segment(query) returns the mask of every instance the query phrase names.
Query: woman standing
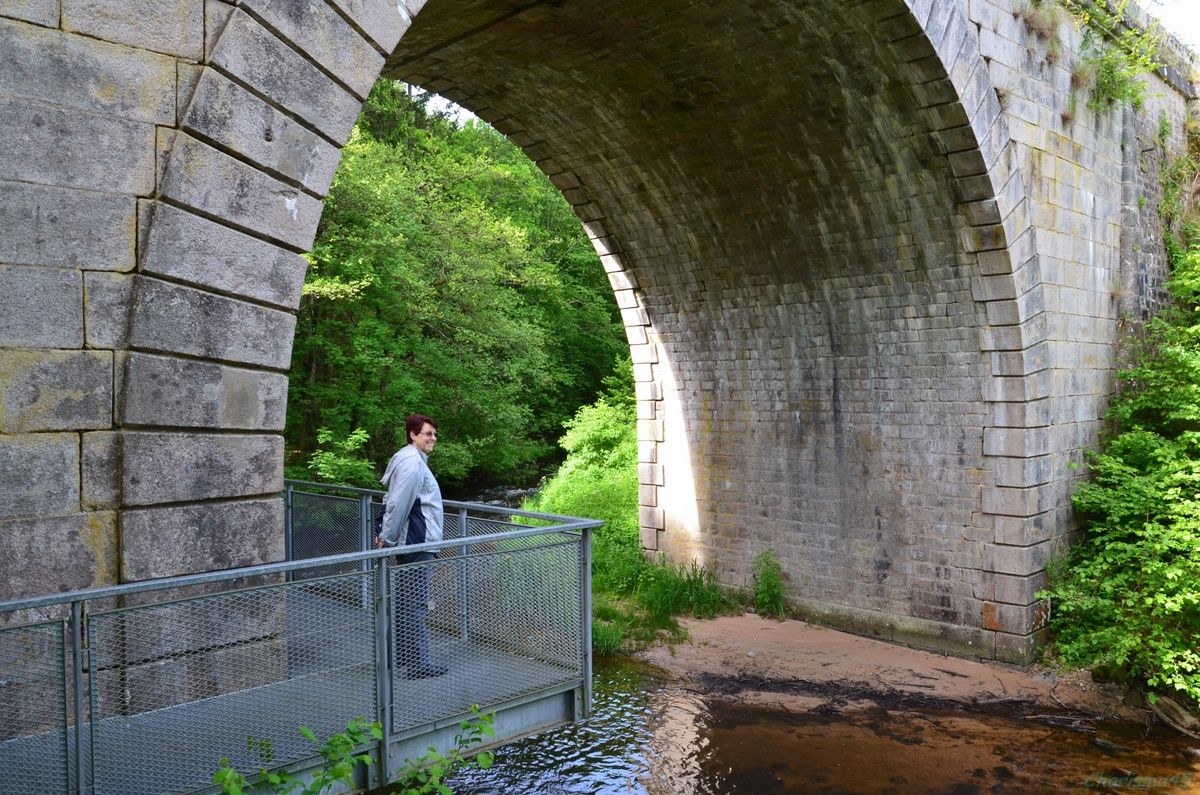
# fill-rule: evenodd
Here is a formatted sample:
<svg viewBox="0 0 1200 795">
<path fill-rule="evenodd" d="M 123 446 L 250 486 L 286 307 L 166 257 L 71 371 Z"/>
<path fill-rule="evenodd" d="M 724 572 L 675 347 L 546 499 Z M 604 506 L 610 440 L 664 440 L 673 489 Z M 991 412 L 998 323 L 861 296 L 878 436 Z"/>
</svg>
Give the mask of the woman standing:
<svg viewBox="0 0 1200 795">
<path fill-rule="evenodd" d="M 392 457 L 381 480 L 387 491 L 380 533 L 375 542 L 376 548 L 399 547 L 441 541 L 443 532 L 443 505 L 439 486 L 427 462 L 437 442 L 436 422 L 428 416 L 413 413 L 406 419 L 406 431 L 409 443 Z M 431 576 L 429 565 L 405 566 L 432 560 L 436 556 L 432 551 L 396 555 L 396 562 L 402 566 L 394 574 L 394 607 L 396 619 L 394 650 L 394 664 L 406 667 L 409 679 L 440 676 L 446 673 L 446 667 L 434 664 L 430 655 L 428 628 L 426 624 Z"/>
</svg>

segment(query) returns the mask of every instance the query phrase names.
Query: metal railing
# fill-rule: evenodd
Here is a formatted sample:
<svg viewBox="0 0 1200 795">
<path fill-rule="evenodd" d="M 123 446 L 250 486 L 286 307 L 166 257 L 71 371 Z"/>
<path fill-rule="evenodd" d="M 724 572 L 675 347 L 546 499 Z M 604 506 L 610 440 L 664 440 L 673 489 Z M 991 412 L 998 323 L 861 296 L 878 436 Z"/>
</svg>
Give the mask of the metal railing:
<svg viewBox="0 0 1200 795">
<path fill-rule="evenodd" d="M 374 748 L 373 785 L 391 781 L 396 747 L 460 721 L 476 703 L 485 710 L 517 709 L 553 694 L 575 692 L 577 717 L 590 711 L 590 531 L 601 522 L 448 501 L 445 540 L 404 549 L 438 555 L 428 562 L 397 564 L 392 551 L 367 549 L 380 493 L 290 481 L 285 495 L 288 562 L 0 602 L 0 622 L 34 616 L 46 620 L 0 629 L 0 791 L 14 795 L 142 795 L 211 791 L 210 780 L 222 756 L 243 771 L 271 768 L 303 769 L 316 752 L 297 732 L 302 724 L 325 738 L 358 716 L 384 725 L 386 739 Z M 426 594 L 429 603 L 413 610 L 412 593 Z"/>
</svg>

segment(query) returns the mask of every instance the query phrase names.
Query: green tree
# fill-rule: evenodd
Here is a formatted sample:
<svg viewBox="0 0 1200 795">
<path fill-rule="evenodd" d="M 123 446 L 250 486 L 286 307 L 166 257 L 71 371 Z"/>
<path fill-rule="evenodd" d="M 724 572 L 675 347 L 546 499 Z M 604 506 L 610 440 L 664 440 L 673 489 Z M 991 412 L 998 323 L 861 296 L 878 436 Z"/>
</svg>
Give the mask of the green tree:
<svg viewBox="0 0 1200 795">
<path fill-rule="evenodd" d="M 1078 489 L 1073 501 L 1084 522 L 1085 534 L 1043 596 L 1052 598 L 1058 649 L 1067 663 L 1099 667 L 1114 676 L 1146 684 L 1151 689 L 1183 694 L 1200 707 L 1200 245 L 1176 259 L 1174 276 L 1167 286 L 1174 304 L 1146 325 L 1144 337 L 1135 346 L 1134 366 L 1120 374 L 1125 386 L 1109 408 L 1114 431 L 1101 450 L 1088 456 L 1092 480 Z"/>
<path fill-rule="evenodd" d="M 442 432 L 435 463 L 439 477 L 451 490 L 465 483 L 526 482 L 556 457 L 555 435 L 577 407 L 592 400 L 624 341 L 615 304 L 597 257 L 565 200 L 519 149 L 482 122 L 460 126 L 428 110 L 424 98 L 412 97 L 403 85 L 382 79 L 370 95 L 335 176 L 312 253 L 297 324 L 287 426 L 291 473 L 311 477 L 337 470 L 355 476 L 379 467 L 404 440 L 404 417 L 415 410 L 437 417 Z"/>
</svg>

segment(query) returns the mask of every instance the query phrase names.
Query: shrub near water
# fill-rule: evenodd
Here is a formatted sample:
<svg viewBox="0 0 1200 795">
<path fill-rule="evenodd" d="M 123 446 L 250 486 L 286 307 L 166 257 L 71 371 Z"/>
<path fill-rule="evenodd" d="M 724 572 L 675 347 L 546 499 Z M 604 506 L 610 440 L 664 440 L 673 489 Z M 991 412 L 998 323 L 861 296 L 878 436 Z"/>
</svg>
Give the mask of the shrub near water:
<svg viewBox="0 0 1200 795">
<path fill-rule="evenodd" d="M 1119 375 L 1126 385 L 1109 410 L 1114 433 L 1099 453 L 1090 454 L 1088 461 L 1093 479 L 1078 490 L 1073 501 L 1084 522 L 1086 537 L 1070 552 L 1064 571 L 1041 596 L 1051 596 L 1059 651 L 1066 663 L 1100 667 L 1112 674 L 1145 684 L 1151 689 L 1186 695 L 1195 704 L 1200 704 L 1200 246 L 1176 257 L 1174 278 L 1167 286 L 1174 304 L 1146 326 L 1144 338 L 1135 346 L 1135 366 Z"/>
</svg>

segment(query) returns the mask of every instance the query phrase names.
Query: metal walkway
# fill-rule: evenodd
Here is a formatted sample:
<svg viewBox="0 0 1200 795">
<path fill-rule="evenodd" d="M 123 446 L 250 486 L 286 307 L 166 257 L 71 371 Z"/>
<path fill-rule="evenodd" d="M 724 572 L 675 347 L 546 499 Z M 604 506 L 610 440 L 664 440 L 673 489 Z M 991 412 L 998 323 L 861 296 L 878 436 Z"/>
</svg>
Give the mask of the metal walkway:
<svg viewBox="0 0 1200 795">
<path fill-rule="evenodd" d="M 507 532 L 467 535 L 428 546 L 442 555 L 427 564 L 394 567 L 386 552 L 364 552 L 0 604 L 0 612 L 71 609 L 70 618 L 0 630 L 0 790 L 7 794 L 151 795 L 212 791 L 209 782 L 223 756 L 248 775 L 264 766 L 303 771 L 320 762 L 297 728 L 309 725 L 321 739 L 342 729 L 349 718 L 377 719 L 387 728 L 385 741 L 370 750 L 377 762 L 360 776 L 362 786 L 386 783 L 406 757 L 421 755 L 430 744 L 443 746 L 474 704 L 496 713 L 497 742 L 586 714 L 590 706 L 589 529 L 599 523 L 540 516 L 547 528 L 505 524 Z M 406 572 L 425 567 L 432 585 L 428 630 L 433 662 L 448 668 L 442 677 L 412 678 L 388 661 L 396 619 L 392 597 Z M 491 506 L 462 506 L 461 528 L 494 529 L 499 523 Z M 340 571 L 320 578 L 306 578 L 306 573 Z M 168 595 L 171 601 L 151 602 L 147 597 Z"/>
</svg>

